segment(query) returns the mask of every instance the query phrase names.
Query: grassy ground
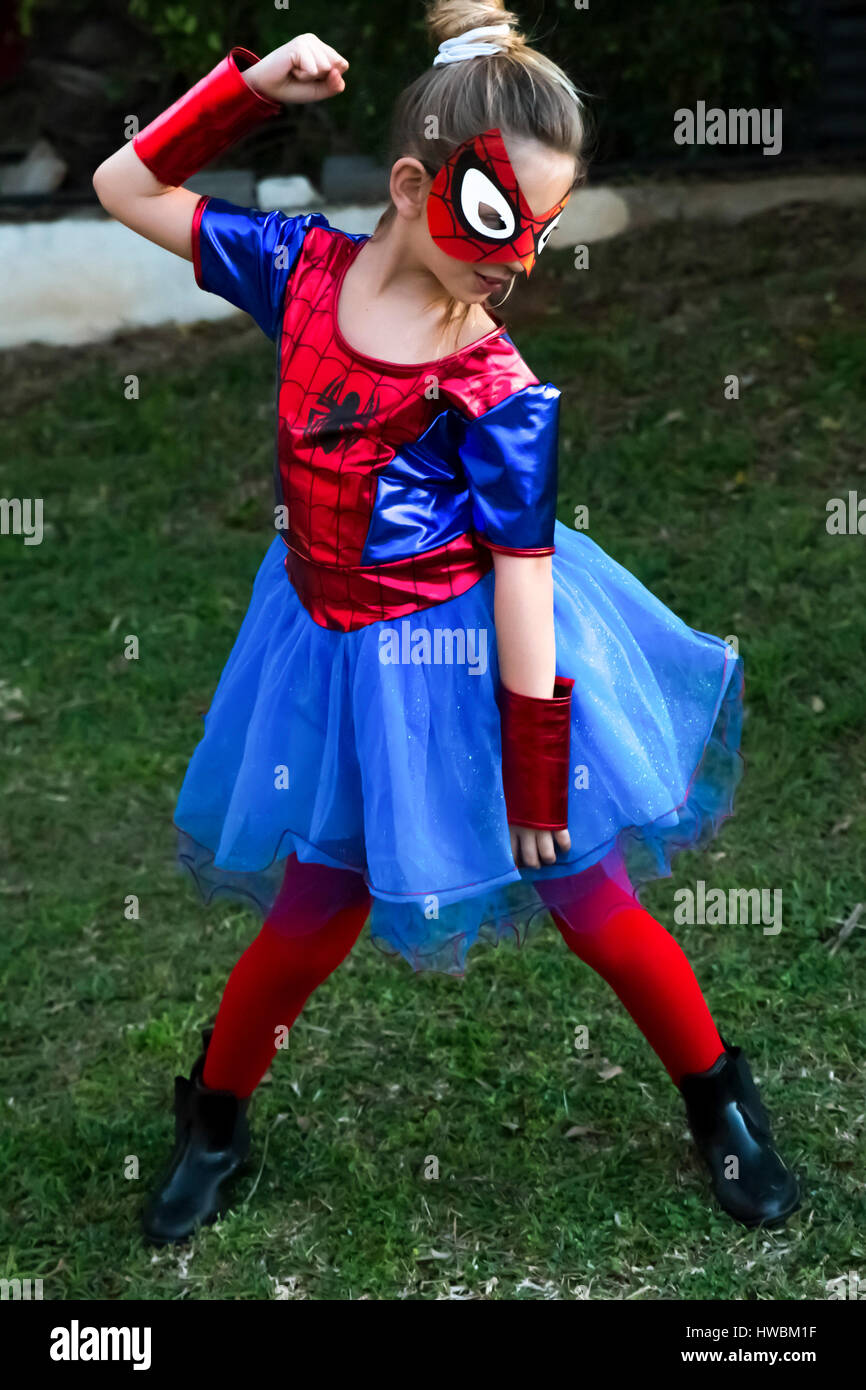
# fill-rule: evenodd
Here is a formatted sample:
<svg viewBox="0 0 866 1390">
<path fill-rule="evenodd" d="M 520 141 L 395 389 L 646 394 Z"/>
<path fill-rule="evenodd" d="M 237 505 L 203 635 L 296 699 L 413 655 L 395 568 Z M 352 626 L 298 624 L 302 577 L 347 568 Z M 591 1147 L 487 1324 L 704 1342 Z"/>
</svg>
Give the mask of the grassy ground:
<svg viewBox="0 0 866 1390">
<path fill-rule="evenodd" d="M 419 977 L 382 959 L 366 939 L 310 1004 L 254 1104 L 255 1164 L 237 1187 L 237 1209 L 184 1250 L 153 1253 L 138 1238 L 137 1208 L 168 1152 L 172 1075 L 190 1064 L 232 964 L 255 930 L 254 918 L 221 902 L 203 910 L 173 866 L 172 804 L 270 534 L 271 384 L 269 345 L 242 320 L 190 332 L 144 334 L 85 351 L 33 350 L 3 364 L 4 444 L 0 495 L 44 497 L 48 531 L 41 547 L 0 536 L 2 591 L 3 938 L 3 1274 L 44 1279 L 45 1298 L 573 1298 L 822 1299 L 825 1280 L 866 1268 L 863 1069 L 866 938 L 858 927 L 835 953 L 828 948 L 864 891 L 866 537 L 826 534 L 826 500 L 866 486 L 863 316 L 866 276 L 860 215 L 801 208 L 731 229 L 670 227 L 593 248 L 588 272 L 549 252 L 511 328 L 532 368 L 564 389 L 561 519 L 587 503 L 592 536 L 696 628 L 737 638 L 745 660 L 748 710 L 739 809 L 707 856 L 688 855 L 644 900 L 669 923 L 678 886 L 781 888 L 785 927 L 777 937 L 748 926 L 677 928 L 726 1036 L 746 1046 L 776 1122 L 779 1144 L 804 1176 L 804 1208 L 782 1233 L 745 1233 L 711 1208 L 668 1077 L 606 987 L 567 953 L 553 929 L 524 950 L 477 951 L 464 980 Z M 140 375 L 141 400 L 124 400 L 124 377 Z M 125 635 L 138 634 L 140 660 L 122 659 Z M 590 1050 L 574 1050 L 575 1025 L 589 1025 Z M 743 383 L 738 402 L 722 397 L 728 373 Z M 140 897 L 140 921 L 123 917 L 128 894 Z M 424 1180 L 425 1156 L 439 1157 L 439 1181 Z"/>
</svg>

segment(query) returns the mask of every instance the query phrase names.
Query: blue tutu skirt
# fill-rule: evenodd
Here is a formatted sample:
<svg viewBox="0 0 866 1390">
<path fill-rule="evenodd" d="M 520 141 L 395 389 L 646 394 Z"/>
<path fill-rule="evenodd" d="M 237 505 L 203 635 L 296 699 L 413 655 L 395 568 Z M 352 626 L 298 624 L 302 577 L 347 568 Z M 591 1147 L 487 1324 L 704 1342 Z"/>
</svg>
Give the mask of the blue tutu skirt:
<svg viewBox="0 0 866 1390">
<path fill-rule="evenodd" d="M 581 872 L 599 863 L 626 877 L 635 893 L 648 880 L 670 875 L 673 855 L 708 844 L 732 809 L 742 769 L 743 661 L 722 639 L 691 629 L 588 537 L 557 524 L 553 559 L 557 672 L 573 678 L 569 827 L 572 849 L 548 869 L 518 869 L 513 862 L 502 786 L 492 572 L 455 600 L 346 634 L 318 626 L 302 607 L 286 575 L 282 541 L 274 539 L 257 574 L 250 606 L 204 722 L 204 735 L 190 762 L 176 809 L 180 861 L 192 871 L 207 902 L 217 893 L 242 897 L 267 915 L 280 888 L 288 856 L 362 874 L 374 901 L 369 924 L 375 943 L 418 968 L 463 973 L 467 951 L 477 939 L 521 938 L 558 893 L 573 898 Z"/>
</svg>

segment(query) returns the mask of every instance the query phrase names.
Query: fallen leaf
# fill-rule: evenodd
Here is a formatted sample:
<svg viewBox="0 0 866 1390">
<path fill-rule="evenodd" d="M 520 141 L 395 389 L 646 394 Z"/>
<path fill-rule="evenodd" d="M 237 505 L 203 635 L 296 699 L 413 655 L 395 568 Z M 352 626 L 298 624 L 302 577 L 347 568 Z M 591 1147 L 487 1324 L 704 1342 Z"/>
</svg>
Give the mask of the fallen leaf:
<svg viewBox="0 0 866 1390">
<path fill-rule="evenodd" d="M 608 1064 L 598 1072 L 598 1076 L 604 1081 L 609 1080 L 623 1073 L 623 1067 L 616 1065 Z"/>
</svg>

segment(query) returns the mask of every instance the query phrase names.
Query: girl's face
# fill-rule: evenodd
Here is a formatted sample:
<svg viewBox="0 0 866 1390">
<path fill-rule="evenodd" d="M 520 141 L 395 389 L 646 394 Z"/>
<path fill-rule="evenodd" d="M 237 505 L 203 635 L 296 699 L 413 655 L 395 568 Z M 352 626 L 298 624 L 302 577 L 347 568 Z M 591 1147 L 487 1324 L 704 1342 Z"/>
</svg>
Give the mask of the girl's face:
<svg viewBox="0 0 866 1390">
<path fill-rule="evenodd" d="M 573 187 L 576 171 L 575 157 L 524 137 L 506 136 L 494 129 L 461 146 L 435 175 L 427 174 L 425 214 L 415 222 L 418 255 L 450 296 L 463 303 L 481 303 L 491 295 L 497 303 L 521 269 L 528 275 L 551 232 Z"/>
</svg>

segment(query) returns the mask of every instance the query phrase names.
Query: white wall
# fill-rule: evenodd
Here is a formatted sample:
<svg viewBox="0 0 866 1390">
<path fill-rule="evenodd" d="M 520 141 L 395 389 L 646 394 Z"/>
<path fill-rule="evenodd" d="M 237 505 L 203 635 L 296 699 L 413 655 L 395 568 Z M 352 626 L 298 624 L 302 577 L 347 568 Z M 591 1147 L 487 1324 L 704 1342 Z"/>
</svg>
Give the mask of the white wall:
<svg viewBox="0 0 866 1390">
<path fill-rule="evenodd" d="M 118 331 L 170 323 L 220 319 L 237 311 L 218 297 L 199 290 L 190 264 L 154 245 L 106 217 L 97 215 L 49 222 L 0 225 L 0 349 L 31 342 L 74 346 L 107 338 Z M 382 208 L 322 209 L 334 226 L 352 232 L 371 232 Z"/>
</svg>

